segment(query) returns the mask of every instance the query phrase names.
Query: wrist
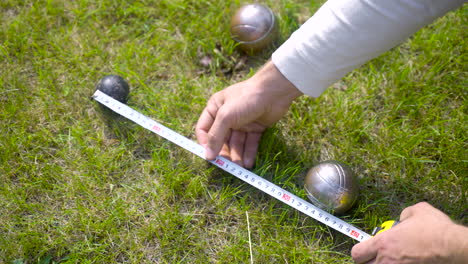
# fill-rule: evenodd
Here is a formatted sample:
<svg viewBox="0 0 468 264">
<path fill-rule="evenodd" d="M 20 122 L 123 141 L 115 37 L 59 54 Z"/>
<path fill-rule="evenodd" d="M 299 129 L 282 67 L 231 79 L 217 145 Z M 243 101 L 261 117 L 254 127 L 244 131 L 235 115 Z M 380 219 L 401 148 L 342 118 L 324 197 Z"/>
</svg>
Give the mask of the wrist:
<svg viewBox="0 0 468 264">
<path fill-rule="evenodd" d="M 297 98 L 303 94 L 300 90 L 295 87 L 276 67 L 270 59 L 252 78 L 252 81 L 256 82 L 259 89 L 259 93 L 269 95 L 273 98 L 281 99 L 281 101 L 289 105 Z"/>
</svg>

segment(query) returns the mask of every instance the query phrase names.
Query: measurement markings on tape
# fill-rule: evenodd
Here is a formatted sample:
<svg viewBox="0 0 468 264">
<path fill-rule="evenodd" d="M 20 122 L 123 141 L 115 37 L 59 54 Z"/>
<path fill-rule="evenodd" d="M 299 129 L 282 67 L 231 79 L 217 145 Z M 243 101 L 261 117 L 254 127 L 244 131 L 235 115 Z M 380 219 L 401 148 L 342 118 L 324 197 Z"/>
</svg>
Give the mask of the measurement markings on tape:
<svg viewBox="0 0 468 264">
<path fill-rule="evenodd" d="M 328 226 L 356 240 L 361 241 L 368 240 L 371 236 L 359 229 L 317 207 L 263 178 L 225 158 L 218 156 L 216 159 L 209 162 L 258 189 Z M 204 148 L 197 143 L 168 128 L 109 96 L 101 91 L 97 90 L 92 97 L 97 101 L 117 113 L 160 136 L 204 159 Z"/>
</svg>

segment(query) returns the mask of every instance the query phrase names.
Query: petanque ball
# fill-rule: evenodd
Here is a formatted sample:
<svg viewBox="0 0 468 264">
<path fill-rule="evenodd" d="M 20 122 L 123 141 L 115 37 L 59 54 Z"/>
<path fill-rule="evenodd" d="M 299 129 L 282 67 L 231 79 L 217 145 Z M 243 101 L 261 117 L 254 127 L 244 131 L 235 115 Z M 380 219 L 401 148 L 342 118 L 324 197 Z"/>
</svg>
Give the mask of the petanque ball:
<svg viewBox="0 0 468 264">
<path fill-rule="evenodd" d="M 129 91 L 129 86 L 127 82 L 121 77 L 117 75 L 107 75 L 100 80 L 97 85 L 96 88 L 98 90 L 123 103 L 126 103 L 128 99 Z"/>
<path fill-rule="evenodd" d="M 345 212 L 351 208 L 357 199 L 359 194 L 359 187 L 357 179 L 351 169 L 347 165 L 337 161 L 330 160 L 322 162 L 311 168 L 306 175 L 304 187 L 308 197 L 311 202 L 320 208 L 334 213 L 341 214 Z"/>
<path fill-rule="evenodd" d="M 243 6 L 237 10 L 231 19 L 230 28 L 231 36 L 239 45 L 242 50 L 248 53 L 253 53 L 262 50 L 274 42 L 277 36 L 278 30 L 278 24 L 275 16 L 271 9 L 264 5 L 260 4 L 249 4 Z"/>
</svg>

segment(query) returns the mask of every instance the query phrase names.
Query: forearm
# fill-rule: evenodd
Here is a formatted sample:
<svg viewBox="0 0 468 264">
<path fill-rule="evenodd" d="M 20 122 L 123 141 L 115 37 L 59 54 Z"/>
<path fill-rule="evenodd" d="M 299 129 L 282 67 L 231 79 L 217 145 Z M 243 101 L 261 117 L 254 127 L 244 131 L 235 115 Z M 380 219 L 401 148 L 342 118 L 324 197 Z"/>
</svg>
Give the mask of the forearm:
<svg viewBox="0 0 468 264">
<path fill-rule="evenodd" d="M 273 62 L 283 75 L 305 94 L 316 97 L 320 95 L 327 87 L 341 78 L 350 71 L 402 42 L 421 28 L 447 12 L 462 5 L 466 0 L 395 0 L 391 1 L 373 0 L 329 0 L 272 55 Z"/>
</svg>

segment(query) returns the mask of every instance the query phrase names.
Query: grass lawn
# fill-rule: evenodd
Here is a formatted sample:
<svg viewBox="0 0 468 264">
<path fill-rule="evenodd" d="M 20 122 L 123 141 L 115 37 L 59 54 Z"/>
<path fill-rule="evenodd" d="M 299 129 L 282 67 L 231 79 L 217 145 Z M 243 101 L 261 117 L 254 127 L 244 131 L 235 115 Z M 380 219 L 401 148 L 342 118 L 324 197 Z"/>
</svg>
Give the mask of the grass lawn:
<svg viewBox="0 0 468 264">
<path fill-rule="evenodd" d="M 274 48 L 253 56 L 247 56 L 237 50 L 229 34 L 229 19 L 241 1 L 195 0 L 91 1 L 2 0 L 0 7 L 0 263 L 249 263 L 252 259 L 256 263 L 353 263 L 349 253 L 354 241 L 283 204 L 171 143 L 124 119 L 105 116 L 96 102 L 90 99 L 100 78 L 108 74 L 117 74 L 125 78 L 132 88 L 128 105 L 182 134 L 194 139 L 194 126 L 210 95 L 226 86 L 249 77 L 268 59 Z M 333 159 L 348 163 L 360 178 L 361 192 L 358 204 L 342 218 L 368 232 L 385 220 L 397 219 L 402 208 L 426 200 L 461 223 L 468 224 L 467 62 L 468 10 L 466 4 L 462 9 L 450 13 L 419 32 L 403 44 L 352 72 L 317 99 L 302 97 L 294 103 L 286 117 L 264 134 L 254 172 L 304 198 L 303 179 L 308 169 L 320 161 Z M 280 22 L 281 43 L 325 1 L 269 0 L 265 1 L 276 13 Z M 208 67 L 199 64 L 203 56 L 212 60 Z"/>
</svg>

